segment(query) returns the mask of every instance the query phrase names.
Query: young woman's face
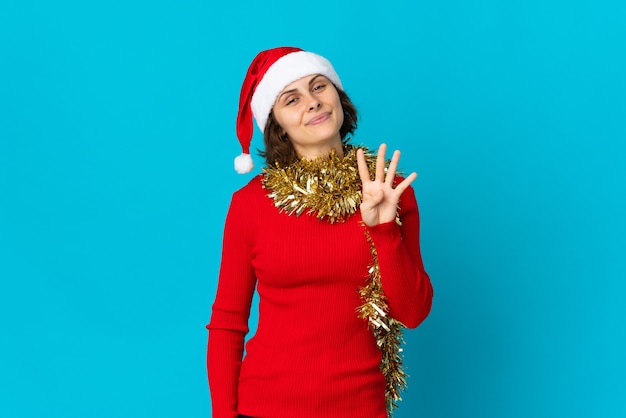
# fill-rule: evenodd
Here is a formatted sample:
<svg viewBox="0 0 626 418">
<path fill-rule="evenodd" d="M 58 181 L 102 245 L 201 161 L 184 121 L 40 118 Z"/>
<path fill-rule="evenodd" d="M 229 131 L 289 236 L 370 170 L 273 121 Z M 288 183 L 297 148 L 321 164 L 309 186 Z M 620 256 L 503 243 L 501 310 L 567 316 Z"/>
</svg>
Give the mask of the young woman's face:
<svg viewBox="0 0 626 418">
<path fill-rule="evenodd" d="M 273 113 L 276 120 L 288 136 L 299 156 L 306 158 L 313 158 L 328 153 L 332 147 L 341 153 L 341 142 L 340 129 L 344 120 L 344 115 L 339 96 L 335 87 L 324 75 L 312 75 L 300 79 L 286 86 L 279 94 L 273 109 Z"/>
</svg>

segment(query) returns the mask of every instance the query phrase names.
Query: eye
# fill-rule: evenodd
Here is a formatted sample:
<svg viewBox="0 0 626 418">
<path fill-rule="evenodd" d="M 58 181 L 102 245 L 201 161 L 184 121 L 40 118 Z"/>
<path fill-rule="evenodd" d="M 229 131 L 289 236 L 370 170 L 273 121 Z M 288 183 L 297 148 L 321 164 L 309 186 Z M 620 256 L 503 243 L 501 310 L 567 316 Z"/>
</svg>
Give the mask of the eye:
<svg viewBox="0 0 626 418">
<path fill-rule="evenodd" d="M 326 86 L 326 83 L 318 83 L 314 85 L 312 91 L 316 92 L 319 91 L 323 90 Z"/>
<path fill-rule="evenodd" d="M 291 96 L 292 97 L 288 97 L 285 102 L 285 106 L 288 106 L 293 104 L 297 101 L 297 97 Z"/>
</svg>

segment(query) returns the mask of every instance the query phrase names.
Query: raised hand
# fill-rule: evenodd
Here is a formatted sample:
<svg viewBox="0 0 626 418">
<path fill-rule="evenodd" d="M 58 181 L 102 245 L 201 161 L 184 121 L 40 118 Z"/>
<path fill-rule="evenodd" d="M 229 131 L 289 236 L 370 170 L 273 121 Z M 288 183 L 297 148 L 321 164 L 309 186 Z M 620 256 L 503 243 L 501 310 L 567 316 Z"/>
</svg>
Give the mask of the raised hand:
<svg viewBox="0 0 626 418">
<path fill-rule="evenodd" d="M 369 226 L 374 226 L 379 224 L 393 221 L 396 217 L 399 198 L 409 185 L 417 178 L 417 174 L 413 172 L 394 188 L 393 184 L 400 156 L 400 152 L 396 150 L 393 154 L 389 167 L 385 174 L 385 162 L 386 144 L 381 144 L 378 151 L 376 163 L 375 178 L 371 179 L 362 148 L 357 150 L 357 160 L 359 175 L 362 182 L 362 192 L 363 198 L 360 208 L 362 219 L 365 224 Z"/>
</svg>

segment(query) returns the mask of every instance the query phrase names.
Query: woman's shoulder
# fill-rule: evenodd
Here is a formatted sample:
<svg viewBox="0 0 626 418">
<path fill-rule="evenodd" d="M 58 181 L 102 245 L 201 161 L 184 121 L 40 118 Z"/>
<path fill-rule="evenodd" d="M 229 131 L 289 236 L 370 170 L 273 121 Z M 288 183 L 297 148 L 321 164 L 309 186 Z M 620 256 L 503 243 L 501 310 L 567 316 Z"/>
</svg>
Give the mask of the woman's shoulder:
<svg viewBox="0 0 626 418">
<path fill-rule="evenodd" d="M 246 228 L 253 230 L 260 224 L 267 221 L 268 216 L 272 216 L 278 213 L 273 201 L 268 195 L 268 190 L 263 187 L 263 175 L 260 174 L 250 179 L 248 183 L 233 193 L 230 205 L 229 212 L 232 216 L 237 217 L 241 223 L 246 225 Z"/>
<path fill-rule="evenodd" d="M 234 197 L 244 198 L 246 200 L 265 197 L 266 193 L 265 189 L 263 187 L 262 180 L 263 176 L 262 174 L 258 174 L 251 179 L 247 184 L 239 189 L 234 193 Z"/>
</svg>

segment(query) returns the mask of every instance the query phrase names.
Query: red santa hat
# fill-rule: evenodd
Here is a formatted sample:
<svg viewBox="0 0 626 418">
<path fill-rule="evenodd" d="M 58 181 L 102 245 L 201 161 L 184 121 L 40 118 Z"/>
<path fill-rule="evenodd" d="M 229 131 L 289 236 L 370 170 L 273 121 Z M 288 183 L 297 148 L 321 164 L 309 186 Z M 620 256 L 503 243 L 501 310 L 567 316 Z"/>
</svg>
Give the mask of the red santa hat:
<svg viewBox="0 0 626 418">
<path fill-rule="evenodd" d="M 249 172 L 253 169 L 253 162 L 250 153 L 250 144 L 254 130 L 252 118 L 254 117 L 259 128 L 263 132 L 271 110 L 279 93 L 289 84 L 301 78 L 314 74 L 320 74 L 326 76 L 338 88 L 343 89 L 338 76 L 329 61 L 322 56 L 293 47 L 279 47 L 260 52 L 253 60 L 248 70 L 242 86 L 237 121 L 237 135 L 242 147 L 243 153 L 235 158 L 235 170 L 241 174 Z"/>
</svg>

